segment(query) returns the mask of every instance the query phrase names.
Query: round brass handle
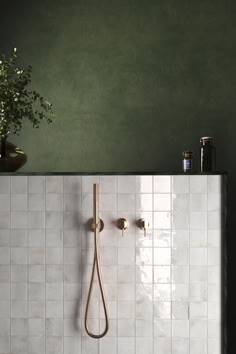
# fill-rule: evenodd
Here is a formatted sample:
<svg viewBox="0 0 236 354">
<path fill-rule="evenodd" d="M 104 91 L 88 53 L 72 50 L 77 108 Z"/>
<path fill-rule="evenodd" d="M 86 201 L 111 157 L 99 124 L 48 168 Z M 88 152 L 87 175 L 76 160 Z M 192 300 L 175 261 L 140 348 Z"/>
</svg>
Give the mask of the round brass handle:
<svg viewBox="0 0 236 354">
<path fill-rule="evenodd" d="M 125 230 L 129 227 L 129 223 L 127 219 L 125 218 L 122 218 L 118 219 L 118 227 L 121 231 L 122 229 L 122 238 L 123 236 L 124 229 Z"/>
<path fill-rule="evenodd" d="M 144 230 L 144 236 L 146 236 L 146 232 L 149 227 L 150 227 L 150 223 L 148 219 L 146 219 L 142 218 L 141 220 L 140 218 L 139 225 L 140 229 L 143 230 Z"/>
</svg>

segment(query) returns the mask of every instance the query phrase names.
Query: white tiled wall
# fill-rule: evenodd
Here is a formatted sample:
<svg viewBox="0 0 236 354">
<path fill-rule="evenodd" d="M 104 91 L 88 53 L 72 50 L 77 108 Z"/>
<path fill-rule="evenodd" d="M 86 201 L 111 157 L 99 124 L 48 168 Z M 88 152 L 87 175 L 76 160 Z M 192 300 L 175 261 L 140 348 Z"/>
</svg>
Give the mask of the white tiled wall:
<svg viewBox="0 0 236 354">
<path fill-rule="evenodd" d="M 221 176 L 194 176 L 0 176 L 0 353 L 29 354 L 220 354 L 220 338 L 221 312 L 220 308 L 221 194 Z M 100 340 L 89 338 L 84 329 L 84 316 L 86 300 L 91 273 L 93 253 L 93 234 L 90 230 L 92 211 L 92 183 L 100 183 L 100 215 L 106 225 L 100 237 L 100 255 L 105 292 L 109 311 L 110 328 L 107 336 Z M 98 288 L 95 285 L 89 315 L 89 328 L 98 332 L 104 328 L 104 316 Z M 129 226 L 123 236 L 115 224 L 120 217 L 128 218 Z M 142 218 L 147 218 L 150 223 L 146 238 L 136 222 Z"/>
</svg>

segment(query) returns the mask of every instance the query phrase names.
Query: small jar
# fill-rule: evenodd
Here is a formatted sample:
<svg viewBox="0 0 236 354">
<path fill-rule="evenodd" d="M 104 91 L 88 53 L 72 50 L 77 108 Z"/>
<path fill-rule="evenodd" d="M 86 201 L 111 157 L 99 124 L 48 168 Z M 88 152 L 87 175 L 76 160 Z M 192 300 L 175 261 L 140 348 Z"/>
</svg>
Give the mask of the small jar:
<svg viewBox="0 0 236 354">
<path fill-rule="evenodd" d="M 191 172 L 193 168 L 193 152 L 191 151 L 184 151 L 183 154 L 183 171 L 186 172 Z"/>
<path fill-rule="evenodd" d="M 203 172 L 214 172 L 216 167 L 216 150 L 213 144 L 213 138 L 211 137 L 202 137 L 200 140 L 201 145 L 200 150 L 200 171 Z"/>
</svg>

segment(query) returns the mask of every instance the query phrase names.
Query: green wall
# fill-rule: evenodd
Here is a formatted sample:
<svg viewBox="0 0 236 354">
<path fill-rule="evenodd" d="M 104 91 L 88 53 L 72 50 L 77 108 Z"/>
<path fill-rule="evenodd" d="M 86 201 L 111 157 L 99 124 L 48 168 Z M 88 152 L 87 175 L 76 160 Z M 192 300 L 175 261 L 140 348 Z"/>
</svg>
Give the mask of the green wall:
<svg viewBox="0 0 236 354">
<path fill-rule="evenodd" d="M 53 103 L 57 118 L 52 126 L 44 125 L 35 131 L 26 123 L 20 136 L 10 138 L 28 153 L 28 162 L 23 171 L 110 171 L 175 170 L 181 168 L 181 152 L 185 149 L 195 149 L 198 158 L 199 137 L 208 134 L 215 136 L 218 152 L 218 167 L 226 170 L 229 149 L 233 139 L 229 134 L 234 134 L 236 74 L 235 70 L 236 48 L 235 41 L 236 27 L 234 2 L 207 0 L 198 1 L 168 0 L 143 1 L 139 0 L 98 0 L 53 0 L 49 1 L 15 0 L 1 0 L 1 7 L 0 37 L 0 52 L 10 52 L 11 48 L 17 46 L 22 63 L 32 65 L 34 87 Z"/>
<path fill-rule="evenodd" d="M 47 0 L 34 1 L 30 0 L 1 0 L 0 43 L 0 52 L 9 52 L 11 48 L 17 47 L 22 63 L 32 65 L 35 88 L 53 103 L 57 117 L 53 125 L 42 125 L 40 129 L 34 130 L 26 123 L 20 137 L 11 137 L 11 141 L 16 143 L 28 153 L 28 161 L 22 171 L 173 171 L 181 169 L 181 152 L 186 149 L 194 150 L 197 164 L 199 137 L 205 134 L 214 136 L 217 148 L 217 170 L 228 170 L 230 174 L 229 183 L 230 226 L 231 236 L 228 240 L 229 250 L 229 260 L 233 258 L 235 225 L 234 225 L 236 182 L 236 165 L 234 156 L 236 141 L 236 99 L 236 4 L 235 0 L 148 0 Z M 235 310 L 232 293 L 229 297 L 230 313 Z M 235 281 L 230 272 L 229 278 L 229 282 Z M 229 261 L 229 269 L 234 267 Z"/>
</svg>

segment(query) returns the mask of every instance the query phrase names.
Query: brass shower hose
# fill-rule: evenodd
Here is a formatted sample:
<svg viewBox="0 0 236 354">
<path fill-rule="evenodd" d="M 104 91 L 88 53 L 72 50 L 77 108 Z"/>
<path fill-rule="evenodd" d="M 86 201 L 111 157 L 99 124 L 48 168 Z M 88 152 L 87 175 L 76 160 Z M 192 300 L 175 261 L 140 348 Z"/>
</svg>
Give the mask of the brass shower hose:
<svg viewBox="0 0 236 354">
<path fill-rule="evenodd" d="M 85 316 L 84 325 L 85 323 L 85 329 L 88 335 L 93 338 L 98 339 L 104 337 L 108 331 L 109 328 L 108 313 L 102 283 L 101 276 L 98 250 L 99 252 L 99 240 L 98 240 L 100 232 L 101 226 L 101 221 L 99 217 L 99 185 L 94 183 L 93 188 L 93 221 L 92 228 L 94 232 L 94 257 L 93 261 L 92 272 L 86 305 Z M 98 334 L 91 333 L 88 327 L 88 313 L 93 287 L 95 272 L 97 270 L 98 281 L 102 300 L 105 318 L 105 327 L 102 333 Z"/>
</svg>

